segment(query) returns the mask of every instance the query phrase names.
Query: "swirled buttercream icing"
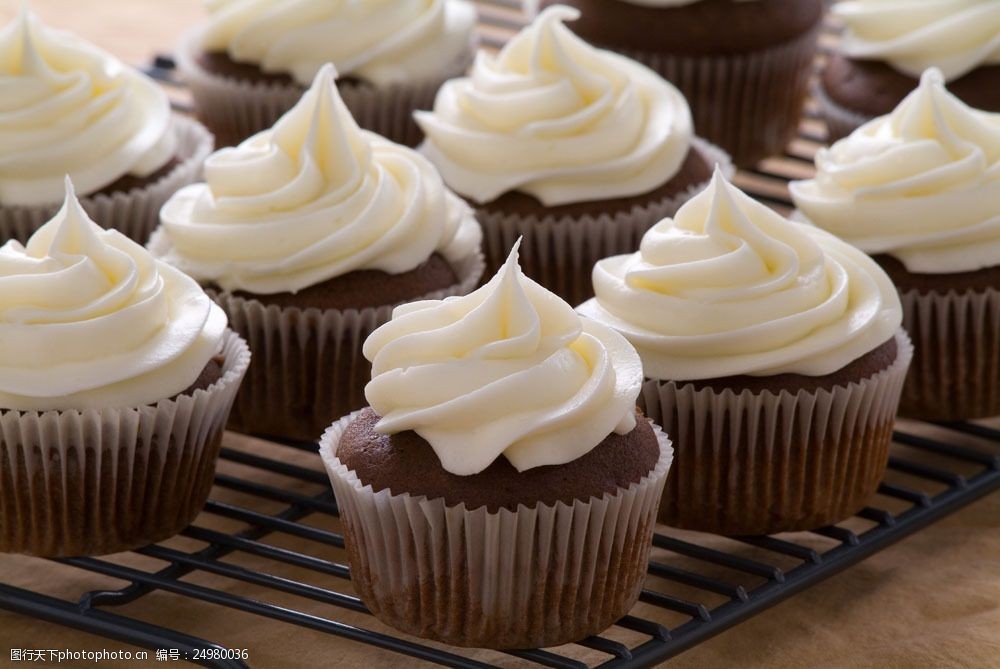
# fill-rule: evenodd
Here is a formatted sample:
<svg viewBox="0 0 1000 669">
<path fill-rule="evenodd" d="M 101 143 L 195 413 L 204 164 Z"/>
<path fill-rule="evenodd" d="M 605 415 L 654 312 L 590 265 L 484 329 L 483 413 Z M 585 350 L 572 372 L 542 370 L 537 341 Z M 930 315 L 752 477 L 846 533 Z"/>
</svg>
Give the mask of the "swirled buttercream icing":
<svg viewBox="0 0 1000 669">
<path fill-rule="evenodd" d="M 898 70 L 916 78 L 930 66 L 940 68 L 948 80 L 957 78 L 982 65 L 1000 64 L 1000 3 L 995 0 L 852 0 L 835 4 L 832 11 L 846 26 L 840 49 L 851 58 L 888 62 Z"/>
<path fill-rule="evenodd" d="M 709 187 L 683 206 L 674 218 L 663 220 L 645 234 L 639 252 L 604 259 L 597 264 L 592 275 L 596 297 L 580 306 L 578 311 L 621 332 L 638 349 L 647 378 L 678 381 L 719 378 L 734 375 L 774 375 L 784 373 L 818 376 L 832 373 L 889 340 L 901 323 L 902 313 L 898 294 L 884 271 L 863 252 L 814 227 L 790 221 L 736 189 L 717 171 Z"/>
<path fill-rule="evenodd" d="M 465 0 L 256 0 L 210 0 L 206 3 L 211 15 L 201 39 L 201 47 L 207 51 L 225 51 L 235 61 L 257 64 L 263 71 L 288 73 L 303 86 L 310 83 L 323 64 L 331 61 L 341 73 L 381 86 L 434 77 L 462 58 L 470 46 L 477 17 L 474 6 Z"/>
<path fill-rule="evenodd" d="M 476 202 L 485 203 L 510 190 L 528 193 L 547 205 L 635 196 L 653 190 L 674 177 L 689 151 L 693 124 L 687 102 L 678 90 L 645 66 L 619 55 L 591 47 L 572 33 L 562 22 L 580 16 L 576 9 L 558 5 L 546 8 L 495 56 L 479 52 L 469 76 L 448 81 L 439 92 L 432 112 L 416 112 L 415 117 L 427 137 L 420 150 L 437 166 L 450 188 Z"/>
<path fill-rule="evenodd" d="M 537 466 L 565 464 L 589 452 L 613 432 L 624 434 L 635 428 L 634 406 L 642 383 L 641 363 L 633 348 L 620 335 L 600 324 L 581 319 L 568 304 L 527 277 L 519 269 L 516 245 L 505 264 L 487 284 L 468 296 L 417 302 L 397 307 L 391 321 L 370 334 L 362 350 L 373 365 L 372 379 L 364 391 L 371 406 L 382 418 L 375 428 L 384 434 L 413 430 L 431 444 L 445 470 L 458 475 L 471 475 L 483 470 L 502 454 L 520 472 Z"/>
<path fill-rule="evenodd" d="M 946 90 L 942 73 L 933 69 L 923 74 L 920 85 L 891 114 L 875 119 L 816 156 L 816 178 L 791 184 L 791 192 L 797 208 L 813 223 L 871 254 L 885 253 L 898 258 L 910 272 L 931 274 L 972 271 L 1000 264 L 1000 114 L 974 110 Z"/>
<path fill-rule="evenodd" d="M 219 150 L 205 161 L 205 182 L 183 188 L 170 199 L 161 211 L 162 228 L 150 242 L 152 252 L 203 282 L 212 282 L 226 290 L 266 294 L 293 292 L 355 270 L 369 269 L 398 274 L 415 269 L 437 251 L 453 262 L 477 252 L 482 234 L 470 208 L 447 189 L 431 164 L 417 152 L 359 128 L 336 91 L 334 66 L 326 65 L 300 101 L 270 129 L 252 137 L 237 147 Z"/>
<path fill-rule="evenodd" d="M 17 19 L 0 31 L 0 204 L 33 206 L 58 203 L 62 199 L 64 175 L 70 174 L 81 196 L 98 191 L 126 175 L 142 177 L 151 175 L 175 155 L 177 141 L 170 123 L 170 106 L 165 92 L 145 75 L 73 35 L 44 27 L 35 16 L 23 10 Z"/>
<path fill-rule="evenodd" d="M 189 387 L 220 348 L 227 323 L 225 315 L 190 277 L 150 256 L 147 251 L 115 230 L 104 230 L 91 221 L 78 202 L 67 177 L 65 201 L 60 211 L 32 236 L 25 247 L 13 239 L 0 248 L 0 408 L 26 411 L 59 410 L 141 406 L 174 396 Z"/>
</svg>

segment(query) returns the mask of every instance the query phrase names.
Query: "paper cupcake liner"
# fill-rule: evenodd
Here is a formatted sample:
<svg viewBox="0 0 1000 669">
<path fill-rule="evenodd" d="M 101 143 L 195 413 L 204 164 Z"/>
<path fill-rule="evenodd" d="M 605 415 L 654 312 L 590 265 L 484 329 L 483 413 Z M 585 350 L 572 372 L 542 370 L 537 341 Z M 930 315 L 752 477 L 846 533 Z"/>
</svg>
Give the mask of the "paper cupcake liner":
<svg viewBox="0 0 1000 669">
<path fill-rule="evenodd" d="M 138 243 L 144 244 L 158 224 L 160 209 L 170 196 L 183 187 L 195 182 L 199 178 L 204 161 L 214 148 L 211 134 L 200 123 L 174 114 L 172 123 L 177 133 L 177 157 L 180 163 L 165 176 L 151 184 L 125 192 L 81 197 L 80 202 L 93 220 L 103 227 L 118 230 Z M 24 243 L 40 227 L 54 216 L 62 206 L 58 204 L 29 207 L 0 205 L 0 244 L 10 239 L 16 239 Z"/>
<path fill-rule="evenodd" d="M 610 212 L 595 216 L 530 216 L 478 209 L 476 214 L 484 233 L 484 250 L 487 270 L 485 275 L 488 279 L 502 266 L 516 240 L 522 238 L 519 254 L 520 264 L 524 273 L 571 304 L 580 304 L 594 295 L 591 278 L 593 267 L 597 261 L 610 256 L 635 252 L 639 247 L 642 237 L 647 230 L 664 218 L 674 215 L 682 205 L 707 186 L 707 180 L 671 198 L 667 198 L 643 207 L 634 207 L 628 211 Z M 709 165 L 718 164 L 729 179 L 733 176 L 734 169 L 728 155 L 721 149 L 695 137 L 691 146 L 705 158 Z"/>
<path fill-rule="evenodd" d="M 188 32 L 178 48 L 177 61 L 180 74 L 189 87 L 194 101 L 196 116 L 216 135 L 218 146 L 230 146 L 270 127 L 299 100 L 305 90 L 303 86 L 241 81 L 208 72 L 196 62 L 200 41 L 200 30 Z M 422 133 L 412 117 L 413 110 L 432 108 L 437 91 L 445 81 L 464 74 L 473 59 L 479 40 L 472 40 L 467 51 L 433 78 L 379 87 L 363 83 L 342 83 L 338 85 L 339 93 L 358 124 L 391 140 L 409 146 L 416 146 L 422 138 Z"/>
<path fill-rule="evenodd" d="M 254 358 L 238 396 L 230 420 L 230 430 L 314 442 L 335 419 L 366 405 L 364 389 L 371 376 L 371 366 L 361 352 L 366 337 L 379 326 L 389 321 L 395 304 L 361 309 L 335 310 L 283 308 L 256 300 L 207 290 L 229 317 L 230 326 L 248 341 Z M 470 293 L 476 286 L 485 266 L 479 252 L 451 265 L 460 281 L 452 286 L 414 299 L 437 299 Z"/>
<path fill-rule="evenodd" d="M 335 457 L 341 435 L 356 414 L 342 418 L 324 434 L 319 451 L 330 476 L 341 513 L 353 582 L 362 600 L 379 620 L 406 633 L 462 646 L 501 648 L 547 647 L 576 641 L 604 630 L 629 611 L 638 598 L 644 580 L 658 503 L 672 458 L 671 442 L 657 426 L 653 426 L 662 451 L 654 469 L 639 482 L 585 502 L 546 504 L 488 513 L 485 506 L 470 511 L 463 505 L 447 506 L 442 498 L 375 492 Z"/>
<path fill-rule="evenodd" d="M 915 289 L 901 293 L 904 315 L 904 326 L 914 340 L 915 356 L 903 392 L 900 414 L 922 419 L 947 421 L 990 417 L 1000 415 L 1000 290 L 989 289 L 984 292 L 921 293 Z"/>
<path fill-rule="evenodd" d="M 230 330 L 223 341 L 223 375 L 209 388 L 144 407 L 77 411 L 22 412 L 0 410 L 0 551 L 51 557 L 107 554 L 140 547 L 175 535 L 195 518 L 208 498 L 226 420 L 251 356 L 245 342 Z"/>
<path fill-rule="evenodd" d="M 814 92 L 814 96 L 818 101 L 828 129 L 828 144 L 832 144 L 841 139 L 848 136 L 860 127 L 874 118 L 848 109 L 833 101 L 820 85 L 816 85 Z"/>
<path fill-rule="evenodd" d="M 796 136 L 806 96 L 820 28 L 818 24 L 814 29 L 793 40 L 776 46 L 739 54 L 725 55 L 679 55 L 622 49 L 624 54 L 650 67 L 672 83 L 683 93 L 691 108 L 696 132 L 702 137 L 722 147 L 731 154 L 735 163 L 742 167 L 752 166 L 765 157 L 782 154 L 790 141 Z"/>
<path fill-rule="evenodd" d="M 885 471 L 894 419 L 913 348 L 904 330 L 896 332 L 897 358 L 890 366 L 867 379 L 826 390 L 752 394 L 748 389 L 738 394 L 730 390 L 695 389 L 694 384 L 646 380 L 638 405 L 673 438 L 676 460 L 664 493 L 658 520 L 672 526 L 726 535 L 746 535 L 810 529 L 841 521 L 861 509 L 877 489 Z"/>
</svg>

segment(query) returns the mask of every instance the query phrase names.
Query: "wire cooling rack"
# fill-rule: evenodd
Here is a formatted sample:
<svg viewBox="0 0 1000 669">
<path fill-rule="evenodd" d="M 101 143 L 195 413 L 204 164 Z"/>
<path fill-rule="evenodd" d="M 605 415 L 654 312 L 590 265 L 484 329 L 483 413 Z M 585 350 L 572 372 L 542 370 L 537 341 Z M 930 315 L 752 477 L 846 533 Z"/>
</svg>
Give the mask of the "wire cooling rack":
<svg viewBox="0 0 1000 669">
<path fill-rule="evenodd" d="M 336 503 L 313 444 L 265 442 L 227 435 L 212 496 L 201 516 L 177 538 L 120 556 L 55 560 L 63 567 L 123 582 L 125 586 L 102 590 L 82 589 L 75 597 L 59 598 L 0 580 L 0 608 L 148 649 L 172 649 L 191 662 L 212 667 L 253 667 L 253 648 L 247 661 L 227 653 L 226 638 L 206 639 L 183 631 L 182 621 L 158 619 L 153 623 L 124 611 L 153 593 L 165 593 L 188 602 L 251 615 L 262 625 L 285 625 L 291 636 L 300 628 L 449 667 L 484 668 L 511 665 L 570 669 L 647 667 L 663 661 L 841 571 L 1000 487 L 1000 431 L 979 423 L 931 424 L 908 422 L 897 427 L 887 475 L 869 506 L 844 522 L 805 533 L 727 539 L 661 528 L 654 536 L 646 586 L 635 609 L 602 634 L 556 649 L 482 653 L 394 635 L 370 618 L 364 604 L 352 593 Z M 765 160 L 755 169 L 739 172 L 737 185 L 781 211 L 788 211 L 787 181 L 811 175 L 813 153 L 825 142 L 825 130 L 813 102 L 808 104 L 800 135 L 782 156 Z M 516 4 L 505 0 L 480 3 L 483 43 L 496 48 L 524 23 Z M 172 64 L 168 58 L 158 58 L 149 72 L 171 84 Z M 826 49 L 836 37 L 829 32 L 821 38 Z"/>
</svg>

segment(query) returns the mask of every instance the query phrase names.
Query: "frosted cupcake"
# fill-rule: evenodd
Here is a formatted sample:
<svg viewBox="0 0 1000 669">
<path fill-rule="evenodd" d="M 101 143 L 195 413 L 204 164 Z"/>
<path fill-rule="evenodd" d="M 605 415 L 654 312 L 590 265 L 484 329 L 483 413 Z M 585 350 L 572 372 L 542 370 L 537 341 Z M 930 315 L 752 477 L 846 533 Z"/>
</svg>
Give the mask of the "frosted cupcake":
<svg viewBox="0 0 1000 669">
<path fill-rule="evenodd" d="M 522 238 L 521 260 L 526 273 L 574 305 L 591 294 L 589 276 L 593 263 L 603 256 L 635 250 L 643 232 L 706 184 L 715 163 L 729 164 L 726 155 L 693 137 L 690 112 L 682 94 L 653 71 L 616 53 L 595 49 L 570 32 L 563 22 L 579 16 L 575 9 L 557 6 L 546 9 L 495 57 L 480 52 L 468 76 L 447 82 L 439 93 L 432 112 L 418 112 L 415 118 L 427 136 L 420 150 L 437 166 L 448 186 L 474 204 L 485 233 L 485 249 L 489 271 L 499 268 L 515 239 Z"/>
<path fill-rule="evenodd" d="M 158 541 L 177 533 L 198 514 L 208 495 L 228 413 L 250 359 L 246 344 L 227 327 L 225 315 L 188 276 L 152 258 L 145 250 L 116 231 L 103 230 L 87 217 L 66 179 L 66 201 L 54 218 L 36 231 L 25 247 L 13 240 L 0 247 L 0 460 L 4 463 L 0 489 L 0 551 L 55 556 L 113 553 Z"/>
<path fill-rule="evenodd" d="M 906 415 L 942 420 L 1000 415 L 1000 115 L 971 109 L 946 89 L 942 72 L 931 69 L 923 75 L 920 86 L 891 114 L 867 124 L 816 157 L 817 175 L 814 180 L 792 183 L 791 192 L 797 208 L 808 220 L 872 255 L 892 278 L 902 297 L 905 327 L 913 338 L 917 353 L 903 395 L 902 410 Z"/>
<path fill-rule="evenodd" d="M 179 191 L 162 209 L 162 225 L 149 244 L 153 253 L 189 274 L 210 289 L 229 316 L 234 328 L 249 340 L 255 359 L 234 410 L 233 427 L 248 432 L 315 441 L 334 419 L 364 405 L 363 389 L 370 369 L 359 349 L 367 334 L 390 317 L 392 307 L 402 302 L 463 294 L 474 288 L 482 275 L 481 231 L 468 205 L 447 190 L 429 162 L 414 151 L 358 128 L 337 92 L 334 67 L 326 65 L 301 100 L 272 129 L 252 137 L 238 147 L 218 151 L 205 161 L 205 181 Z"/>
<path fill-rule="evenodd" d="M 886 466 L 893 421 L 913 349 L 903 329 L 900 302 L 888 276 L 867 255 L 823 231 L 787 220 L 739 191 L 717 172 L 711 186 L 646 234 L 639 252 L 601 260 L 593 270 L 596 297 L 577 308 L 580 313 L 619 330 L 638 350 L 646 378 L 639 405 L 674 438 L 677 462 L 661 506 L 660 520 L 679 527 L 735 535 L 810 529 L 843 520 L 863 507 L 879 485 Z"/>
<path fill-rule="evenodd" d="M 43 26 L 36 17 L 25 10 L 0 32 L 0 242 L 13 238 L 23 242 L 58 210 L 63 197 L 63 180 L 67 174 L 74 180 L 84 209 L 104 226 L 117 229 L 136 241 L 144 242 L 157 224 L 159 208 L 174 191 L 194 181 L 203 160 L 212 149 L 212 138 L 200 124 L 172 114 L 166 94 L 149 78 L 75 36 Z"/>
<path fill-rule="evenodd" d="M 372 378 L 365 391 L 372 406 L 338 421 L 323 436 L 320 452 L 332 480 L 343 519 L 353 584 L 376 618 L 407 633 L 464 646 L 524 648 L 563 644 L 600 632 L 630 610 L 642 588 L 658 503 L 672 456 L 669 440 L 635 409 L 642 380 L 640 361 L 631 345 L 611 329 L 578 317 L 569 305 L 523 275 L 518 266 L 516 247 L 497 275 L 469 296 L 404 304 L 365 343 L 364 353 L 373 363 Z"/>
<path fill-rule="evenodd" d="M 344 101 L 361 126 L 410 146 L 419 142 L 419 132 L 411 118 L 412 110 L 429 106 L 443 81 L 463 73 L 472 59 L 476 43 L 474 32 L 477 16 L 473 4 L 464 0 L 368 0 L 361 2 L 336 2 L 321 0 L 276 3 L 271 0 L 205 0 L 210 16 L 207 22 L 187 34 L 179 48 L 178 61 L 181 73 L 191 88 L 198 118 L 215 133 L 220 145 L 233 145 L 269 127 L 298 101 L 324 63 L 334 63 L 342 77 L 338 85 Z"/>
<path fill-rule="evenodd" d="M 837 3 L 831 11 L 846 27 L 837 52 L 830 58 L 823 71 L 819 90 L 830 131 L 831 142 L 842 138 L 873 118 L 891 113 L 918 84 L 922 72 L 932 67 L 940 69 L 954 94 L 972 107 L 1000 113 L 1000 4 L 994 0 L 939 0 L 917 4 L 909 0 L 852 0 Z"/>
</svg>

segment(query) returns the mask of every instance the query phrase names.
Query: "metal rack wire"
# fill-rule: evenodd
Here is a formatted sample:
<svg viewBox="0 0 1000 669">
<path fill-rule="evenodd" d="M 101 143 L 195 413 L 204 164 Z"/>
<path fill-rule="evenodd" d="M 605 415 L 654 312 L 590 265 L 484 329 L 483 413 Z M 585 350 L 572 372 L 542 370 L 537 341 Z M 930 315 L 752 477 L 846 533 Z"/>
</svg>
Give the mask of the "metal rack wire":
<svg viewBox="0 0 1000 669">
<path fill-rule="evenodd" d="M 450 667 L 486 669 L 516 660 L 518 664 L 566 669 L 646 667 L 668 659 L 856 563 L 1000 487 L 1000 431 L 974 422 L 932 426 L 912 423 L 897 430 L 888 473 L 875 499 L 853 519 L 804 534 L 732 538 L 723 550 L 713 537 L 664 529 L 654 535 L 648 582 L 636 610 L 604 633 L 558 649 L 511 651 L 486 662 L 465 650 L 391 635 L 345 619 L 365 620 L 366 606 L 351 593 L 337 506 L 313 444 L 271 442 L 249 450 L 226 442 L 212 497 L 198 521 L 183 532 L 183 547 L 174 540 L 136 550 L 149 567 L 121 557 L 60 559 L 61 565 L 126 582 L 117 589 L 81 591 L 75 599 L 62 599 L 0 581 L 0 608 L 142 647 L 175 649 L 190 660 L 198 649 L 225 650 L 226 639 L 205 639 L 177 630 L 168 620 L 153 624 L 121 612 L 122 607 L 157 592 L 259 617 L 261 625 L 284 623 L 291 632 L 297 627 Z M 787 181 L 810 174 L 813 155 L 826 136 L 814 105 L 809 105 L 800 136 L 783 156 L 766 160 L 757 169 L 740 172 L 737 184 L 779 210 L 788 210 Z M 485 43 L 496 46 L 522 24 L 515 2 L 500 0 L 480 3 Z M 201 659 L 197 664 L 215 667 L 247 667 L 253 662 L 236 659 Z M 169 80 L 171 61 L 160 57 L 151 69 L 154 74 Z M 232 582 L 248 586 L 255 596 L 231 593 Z M 222 492 L 239 493 L 241 503 L 219 501 Z M 217 529 L 218 519 L 236 530 Z M 252 556 L 256 568 L 243 565 Z M 286 483 L 275 486 L 275 474 Z"/>
</svg>

